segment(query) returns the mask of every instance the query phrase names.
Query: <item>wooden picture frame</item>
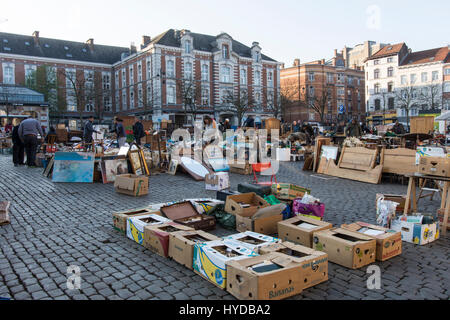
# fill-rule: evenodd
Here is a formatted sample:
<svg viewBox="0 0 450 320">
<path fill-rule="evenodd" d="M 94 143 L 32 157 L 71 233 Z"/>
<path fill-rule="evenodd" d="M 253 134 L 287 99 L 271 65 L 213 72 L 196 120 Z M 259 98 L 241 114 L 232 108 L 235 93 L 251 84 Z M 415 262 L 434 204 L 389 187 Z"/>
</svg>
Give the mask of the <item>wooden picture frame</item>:
<svg viewBox="0 0 450 320">
<path fill-rule="evenodd" d="M 128 156 L 131 166 L 132 172 L 137 175 L 143 175 L 143 170 L 142 166 L 140 150 L 130 150 L 128 154 Z"/>
<path fill-rule="evenodd" d="M 169 167 L 167 173 L 173 175 L 175 175 L 176 174 L 179 163 L 179 161 L 177 160 L 172 159 L 170 162 Z"/>
</svg>

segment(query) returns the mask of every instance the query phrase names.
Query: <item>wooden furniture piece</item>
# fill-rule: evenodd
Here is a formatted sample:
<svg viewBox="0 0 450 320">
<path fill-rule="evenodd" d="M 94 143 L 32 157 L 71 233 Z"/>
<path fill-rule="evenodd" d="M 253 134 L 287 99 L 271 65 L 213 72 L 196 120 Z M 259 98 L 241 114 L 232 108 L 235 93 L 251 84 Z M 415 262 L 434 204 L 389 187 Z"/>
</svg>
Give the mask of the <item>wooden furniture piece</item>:
<svg viewBox="0 0 450 320">
<path fill-rule="evenodd" d="M 410 120 L 410 133 L 417 133 L 428 134 L 434 130 L 434 117 L 429 117 L 423 116 L 425 117 L 412 117 Z"/>
<path fill-rule="evenodd" d="M 399 148 L 395 149 L 382 149 L 381 154 L 380 163 L 383 167 L 382 172 L 385 173 L 391 173 L 400 175 L 411 174 L 415 173 L 417 171 L 416 164 L 416 150 L 409 149 L 403 148 Z"/>
<path fill-rule="evenodd" d="M 412 208 L 411 212 L 413 213 L 417 212 L 417 203 L 416 186 L 419 186 L 419 179 L 425 179 L 437 181 L 443 181 L 444 185 L 442 195 L 441 205 L 439 210 L 443 213 L 443 220 L 441 225 L 442 227 L 441 232 L 445 237 L 448 226 L 448 219 L 450 211 L 450 178 L 436 176 L 424 175 L 417 173 L 407 175 L 409 178 L 409 182 L 406 201 L 405 205 L 404 214 L 405 216 L 409 211 L 412 204 Z"/>
</svg>

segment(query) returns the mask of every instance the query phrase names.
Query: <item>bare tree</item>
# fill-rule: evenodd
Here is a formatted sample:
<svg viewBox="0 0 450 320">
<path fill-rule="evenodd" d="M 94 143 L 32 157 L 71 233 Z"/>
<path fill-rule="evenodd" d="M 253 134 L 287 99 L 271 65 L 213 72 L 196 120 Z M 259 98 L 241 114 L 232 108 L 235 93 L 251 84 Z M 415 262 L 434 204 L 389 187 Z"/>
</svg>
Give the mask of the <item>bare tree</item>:
<svg viewBox="0 0 450 320">
<path fill-rule="evenodd" d="M 75 99 L 76 105 L 76 110 L 79 115 L 81 124 L 83 120 L 83 114 L 85 109 L 86 99 L 86 80 L 84 74 L 77 76 L 76 70 L 73 72 L 68 72 L 61 68 L 58 72 L 65 80 L 66 86 L 65 85 L 67 97 Z M 88 84 L 87 91 L 91 91 Z"/>
<path fill-rule="evenodd" d="M 157 105 L 156 101 L 158 101 L 159 96 L 155 95 L 152 89 L 152 86 L 147 86 L 145 92 L 146 93 L 139 96 L 138 94 L 138 102 L 142 107 L 144 111 L 144 115 L 146 116 L 153 113 L 153 108 Z M 150 87 L 150 93 L 149 91 L 148 87 L 149 89 Z"/>
<path fill-rule="evenodd" d="M 383 126 L 385 123 L 385 113 L 388 108 L 388 103 L 389 95 L 387 91 L 388 90 L 382 89 L 381 90 L 379 94 L 382 98 L 383 102 L 382 101 L 383 111 Z"/>
<path fill-rule="evenodd" d="M 191 115 L 191 124 L 194 125 L 195 120 L 201 106 L 201 86 L 191 79 L 183 79 L 177 81 L 177 96 L 182 102 L 186 120 L 188 115 Z"/>
<path fill-rule="evenodd" d="M 441 109 L 443 104 L 442 93 L 441 85 L 439 84 L 433 83 L 435 84 L 430 84 L 422 87 L 420 91 L 420 97 L 419 97 L 421 102 L 426 104 L 430 110 L 432 110 Z"/>
<path fill-rule="evenodd" d="M 315 112 L 319 115 L 320 119 L 320 122 L 323 122 L 326 111 L 328 106 L 328 102 L 331 98 L 330 92 L 329 91 L 327 87 L 324 87 L 320 92 L 319 94 L 313 93 L 308 90 L 305 96 L 306 100 L 306 102 L 311 108 Z"/>
<path fill-rule="evenodd" d="M 284 119 L 286 119 L 286 115 L 295 104 L 296 102 L 302 106 L 303 106 L 303 102 L 300 95 L 300 88 L 298 82 L 293 79 L 284 79 L 281 84 L 279 95 L 278 104 L 278 112 L 282 115 Z"/>
<path fill-rule="evenodd" d="M 406 114 L 407 122 L 407 127 L 409 128 L 410 123 L 410 119 L 409 115 L 411 110 L 415 107 L 418 100 L 418 98 L 417 89 L 410 85 L 409 85 L 396 89 L 396 95 L 395 100 L 396 98 L 398 108 L 405 110 Z"/>
<path fill-rule="evenodd" d="M 255 105 L 255 101 L 246 88 L 238 91 L 235 95 L 232 89 L 226 91 L 226 93 L 223 97 L 223 103 L 229 107 L 229 110 L 235 112 L 237 116 L 239 125 L 240 127 L 242 124 L 242 120 L 246 113 L 247 113 L 251 110 L 253 105 Z"/>
<path fill-rule="evenodd" d="M 11 85 L 4 85 L 1 87 L 0 96 L 0 102 L 3 106 L 7 117 L 8 118 L 10 114 L 14 107 L 13 103 L 14 99 L 14 92 L 15 86 Z"/>
</svg>

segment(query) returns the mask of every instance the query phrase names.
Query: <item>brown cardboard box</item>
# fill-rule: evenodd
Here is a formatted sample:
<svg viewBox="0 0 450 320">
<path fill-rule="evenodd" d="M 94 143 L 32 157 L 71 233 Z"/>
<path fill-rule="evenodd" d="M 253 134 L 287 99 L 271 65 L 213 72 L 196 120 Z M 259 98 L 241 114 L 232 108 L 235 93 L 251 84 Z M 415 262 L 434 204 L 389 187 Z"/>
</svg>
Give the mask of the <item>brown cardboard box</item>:
<svg viewBox="0 0 450 320">
<path fill-rule="evenodd" d="M 161 207 L 160 211 L 166 216 L 170 219 L 177 223 L 191 227 L 197 230 L 202 230 L 206 231 L 215 229 L 216 225 L 215 217 L 204 214 L 199 214 L 196 209 L 190 201 L 186 201 L 184 202 L 177 203 L 166 206 Z"/>
<path fill-rule="evenodd" d="M 267 235 L 272 235 L 277 233 L 277 223 L 283 220 L 282 212 L 286 209 L 284 204 L 279 204 L 262 208 L 257 211 L 250 216 L 243 216 L 239 214 L 236 214 L 236 230 L 240 232 L 252 231 Z"/>
<path fill-rule="evenodd" d="M 136 209 L 118 212 L 113 213 L 113 224 L 115 229 L 124 233 L 126 233 L 127 227 L 127 219 L 131 217 L 153 214 L 161 215 L 162 214 L 158 211 L 151 210 L 147 208 L 138 208 L 140 209 Z"/>
<path fill-rule="evenodd" d="M 231 261 L 227 263 L 227 291 L 240 300 L 281 300 L 301 293 L 304 287 L 303 280 L 303 271 L 301 267 L 301 263 L 296 261 L 291 257 L 281 253 L 274 252 L 265 255 L 248 258 L 240 260 Z M 267 264 L 259 267 L 259 271 L 254 269 L 261 264 Z"/>
<path fill-rule="evenodd" d="M 234 173 L 244 175 L 249 175 L 253 173 L 253 170 L 251 164 L 248 162 L 244 163 L 246 164 L 228 163 L 229 167 L 230 173 Z"/>
<path fill-rule="evenodd" d="M 260 209 L 269 206 L 269 203 L 259 196 L 252 192 L 253 193 L 246 193 L 234 195 L 227 196 L 224 210 L 228 213 L 235 215 L 238 215 L 246 217 L 250 217 Z M 249 205 L 248 207 L 242 205 L 242 204 Z"/>
<path fill-rule="evenodd" d="M 315 232 L 332 228 L 332 224 L 324 221 L 321 221 L 307 217 L 302 216 L 298 216 L 290 219 L 278 222 L 278 237 L 284 241 L 288 241 L 305 246 L 311 248 L 313 247 L 313 235 Z"/>
<path fill-rule="evenodd" d="M 149 181 L 147 176 L 140 175 L 126 174 L 116 176 L 114 185 L 116 192 L 133 196 L 137 197 L 148 194 L 149 185 Z"/>
<path fill-rule="evenodd" d="M 375 262 L 376 252 L 376 240 L 370 237 L 356 232 L 338 228 L 319 231 L 314 233 L 313 240 L 315 250 L 327 252 L 330 261 L 348 268 L 357 269 L 369 264 Z"/>
<path fill-rule="evenodd" d="M 144 247 L 164 257 L 168 257 L 169 245 L 169 234 L 174 232 L 181 231 L 195 231 L 192 228 L 175 223 L 167 223 L 164 224 L 149 226 L 144 227 Z"/>
<path fill-rule="evenodd" d="M 376 260 L 380 261 L 384 261 L 401 254 L 402 250 L 402 245 L 401 232 L 397 232 L 383 227 L 370 224 L 362 222 L 357 222 L 348 225 L 346 224 L 341 225 L 341 228 L 360 233 L 371 237 L 376 240 Z M 377 235 L 373 235 L 365 233 L 364 231 L 374 232 L 378 231 L 383 233 Z"/>
<path fill-rule="evenodd" d="M 273 244 L 259 248 L 259 253 L 261 255 L 273 252 L 279 252 L 291 256 L 294 261 L 301 263 L 301 267 L 304 273 L 303 279 L 304 289 L 311 287 L 328 280 L 328 254 L 309 248 L 289 242 L 282 242 Z"/>
<path fill-rule="evenodd" d="M 0 204 L 0 226 L 3 225 L 9 224 L 10 223 L 9 210 L 10 206 L 10 202 L 8 201 L 1 201 Z"/>
<path fill-rule="evenodd" d="M 429 175 L 446 177 L 450 177 L 450 158 L 432 157 L 421 157 L 420 160 L 418 170 L 419 173 Z"/>
<path fill-rule="evenodd" d="M 182 231 L 174 232 L 169 234 L 169 247 L 168 256 L 182 265 L 186 267 L 191 270 L 193 270 L 193 259 L 194 245 L 197 243 L 207 242 L 209 241 L 220 240 L 220 238 L 216 236 L 200 230 L 196 231 Z"/>
<path fill-rule="evenodd" d="M 293 200 L 297 198 L 301 198 L 303 197 L 305 193 L 311 193 L 310 189 L 299 186 L 293 184 L 285 183 L 278 183 L 276 184 L 272 184 L 272 192 L 278 199 L 287 200 Z"/>
</svg>

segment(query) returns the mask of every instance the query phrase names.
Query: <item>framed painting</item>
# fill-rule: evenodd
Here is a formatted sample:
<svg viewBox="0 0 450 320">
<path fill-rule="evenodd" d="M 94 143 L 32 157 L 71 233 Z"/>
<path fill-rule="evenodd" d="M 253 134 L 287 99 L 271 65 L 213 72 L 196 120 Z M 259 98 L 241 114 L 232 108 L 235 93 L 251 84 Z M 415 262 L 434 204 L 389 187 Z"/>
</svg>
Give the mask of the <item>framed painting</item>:
<svg viewBox="0 0 450 320">
<path fill-rule="evenodd" d="M 93 183 L 94 165 L 95 157 L 94 153 L 68 152 L 56 152 L 54 159 L 52 179 L 53 182 L 80 183 Z"/>
<path fill-rule="evenodd" d="M 101 162 L 101 166 L 102 180 L 104 184 L 111 183 L 115 182 L 115 179 L 117 175 L 125 174 L 129 173 L 128 163 L 126 158 L 114 156 L 108 157 L 103 157 Z"/>
</svg>

